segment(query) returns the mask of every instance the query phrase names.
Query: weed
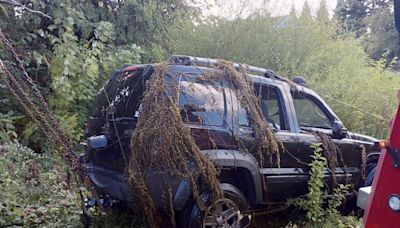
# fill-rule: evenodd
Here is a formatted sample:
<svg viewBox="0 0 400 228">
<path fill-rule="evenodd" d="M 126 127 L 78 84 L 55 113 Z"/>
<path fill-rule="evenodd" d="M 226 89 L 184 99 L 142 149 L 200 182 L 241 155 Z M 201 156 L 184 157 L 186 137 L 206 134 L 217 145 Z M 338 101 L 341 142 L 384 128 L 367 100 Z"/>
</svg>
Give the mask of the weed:
<svg viewBox="0 0 400 228">
<path fill-rule="evenodd" d="M 327 166 L 327 159 L 322 154 L 323 151 L 320 144 L 312 145 L 314 149 L 314 154 L 312 155 L 313 161 L 309 164 L 310 168 L 310 179 L 308 182 L 308 189 L 309 193 L 303 198 L 292 199 L 288 200 L 288 205 L 293 205 L 301 209 L 306 211 L 306 216 L 305 214 L 306 221 L 300 223 L 302 227 L 361 227 L 361 222 L 356 217 L 348 216 L 342 216 L 337 209 L 341 205 L 349 191 L 350 186 L 341 184 L 337 185 L 333 190 L 333 194 L 329 195 L 325 187 L 324 178 L 324 171 Z M 291 222 L 286 227 L 298 227 L 298 225 Z"/>
</svg>

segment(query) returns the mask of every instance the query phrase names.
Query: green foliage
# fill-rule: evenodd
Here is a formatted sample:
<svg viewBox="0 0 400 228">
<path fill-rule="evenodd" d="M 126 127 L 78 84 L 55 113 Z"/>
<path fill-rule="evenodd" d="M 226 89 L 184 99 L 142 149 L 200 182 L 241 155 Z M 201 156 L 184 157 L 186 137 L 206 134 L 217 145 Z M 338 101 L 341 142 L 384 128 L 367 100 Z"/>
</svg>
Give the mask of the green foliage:
<svg viewBox="0 0 400 228">
<path fill-rule="evenodd" d="M 79 226 L 79 202 L 76 194 L 68 190 L 66 183 L 66 176 L 62 175 L 65 171 L 60 163 L 56 162 L 48 156 L 36 154 L 30 149 L 17 143 L 8 143 L 2 146 L 0 156 L 0 226 L 23 226 L 27 227 L 50 226 L 54 227 L 62 226 L 75 227 Z"/>
<path fill-rule="evenodd" d="M 142 48 L 134 44 L 130 45 L 120 46 L 114 49 L 106 51 L 102 53 L 102 57 L 100 58 L 100 62 L 103 73 L 100 76 L 101 81 L 105 81 L 114 70 L 121 67 L 122 65 L 132 63 L 141 63 L 143 58 L 146 53 Z"/>
<path fill-rule="evenodd" d="M 322 222 L 325 216 L 325 212 L 323 206 L 324 199 L 326 194 L 323 189 L 324 185 L 324 169 L 327 165 L 326 159 L 322 155 L 322 150 L 318 144 L 314 146 L 314 155 L 311 156 L 313 160 L 309 165 L 311 169 L 310 170 L 310 179 L 308 182 L 308 189 L 309 193 L 307 194 L 306 198 L 300 198 L 293 200 L 289 201 L 289 204 L 294 205 L 307 211 L 306 218 L 313 223 Z"/>
<path fill-rule="evenodd" d="M 336 17 L 341 23 L 341 29 L 345 32 L 354 32 L 357 38 L 361 38 L 363 47 L 370 57 L 375 60 L 383 59 L 385 62 L 385 67 L 389 67 L 394 59 L 398 56 L 400 47 L 398 40 L 398 33 L 394 24 L 393 1 L 385 0 L 342 0 L 338 2 L 336 10 Z"/>
<path fill-rule="evenodd" d="M 372 62 L 368 57 L 359 41 L 351 37 L 336 35 L 337 27 L 333 22 L 325 23 L 314 21 L 305 22 L 293 15 L 286 17 L 274 18 L 267 15 L 255 15 L 246 19 L 238 19 L 234 21 L 229 21 L 222 19 L 215 19 L 209 22 L 194 25 L 190 22 L 182 23 L 174 29 L 170 52 L 214 58 L 222 58 L 257 66 L 266 67 L 276 71 L 284 76 L 292 77 L 296 75 L 303 75 L 313 90 L 317 91 L 328 103 L 334 111 L 344 123 L 347 128 L 354 132 L 362 133 L 378 137 L 386 137 L 388 127 L 387 122 L 393 114 L 396 106 L 396 92 L 400 79 L 393 73 L 384 69 L 383 64 Z"/>
<path fill-rule="evenodd" d="M 366 28 L 367 24 L 365 23 L 364 18 L 372 14 L 374 10 L 384 7 L 387 7 L 391 1 L 387 0 L 339 0 L 336 8 L 335 13 L 339 21 L 342 22 L 344 30 L 350 32 L 355 32 L 357 37 L 366 32 Z"/>
<path fill-rule="evenodd" d="M 80 227 L 81 223 L 79 217 L 82 213 L 80 196 L 77 192 L 77 187 L 74 183 L 68 184 L 70 177 L 66 173 L 66 168 L 62 163 L 48 155 L 35 153 L 30 149 L 17 143 L 6 143 L 0 147 L 0 227 L 18 226 L 29 227 Z M 131 215 L 123 214 L 117 215 L 113 215 L 91 209 L 89 213 L 92 223 L 92 227 L 141 227 L 139 222 Z M 83 188 L 81 188 L 85 194 L 89 193 Z"/>
<path fill-rule="evenodd" d="M 306 0 L 303 6 L 300 17 L 303 21 L 307 23 L 307 22 L 311 22 L 312 20 L 311 9 L 309 4 L 307 0 Z"/>
<path fill-rule="evenodd" d="M 312 146 L 314 149 L 314 155 L 312 155 L 313 161 L 309 164 L 310 168 L 310 179 L 308 182 L 308 194 L 303 198 L 292 199 L 288 200 L 288 205 L 293 205 L 303 210 L 307 211 L 306 216 L 306 221 L 302 223 L 302 227 L 356 227 L 361 225 L 360 221 L 354 217 L 341 215 L 337 208 L 341 206 L 346 196 L 349 192 L 349 185 L 340 184 L 334 189 L 332 194 L 330 196 L 325 188 L 324 177 L 324 170 L 327 165 L 327 161 L 322 155 L 322 150 L 318 144 Z M 291 223 L 287 227 L 296 227 L 298 226 Z"/>
<path fill-rule="evenodd" d="M 349 192 L 350 186 L 348 185 L 339 184 L 334 190 L 333 194 L 328 196 L 327 195 L 328 202 L 327 200 L 328 208 L 326 209 L 326 213 L 331 216 L 334 216 L 339 214 L 339 211 L 336 209 L 341 206 L 346 197 L 346 196 Z"/>
<path fill-rule="evenodd" d="M 323 23 L 328 23 L 330 21 L 328 8 L 325 0 L 321 0 L 319 7 L 316 13 L 316 21 Z"/>
<path fill-rule="evenodd" d="M 9 142 L 7 141 L 12 141 L 17 138 L 16 128 L 15 128 L 14 124 L 14 120 L 18 119 L 20 117 L 15 117 L 13 114 L 13 112 L 7 112 L 9 113 L 5 114 L 0 113 L 0 143 Z"/>
<path fill-rule="evenodd" d="M 399 36 L 397 31 L 395 27 L 393 11 L 391 7 L 388 6 L 379 8 L 373 11 L 370 16 L 366 17 L 364 20 L 368 27 L 370 31 L 363 38 L 363 45 L 366 51 L 372 59 L 377 60 L 384 59 L 386 66 L 390 65 L 391 61 L 399 54 Z"/>
<path fill-rule="evenodd" d="M 81 112 L 80 116 L 84 118 L 87 114 L 87 106 L 89 102 L 99 89 L 100 77 L 100 55 L 107 47 L 107 42 L 111 42 L 113 32 L 112 25 L 108 22 L 99 22 L 94 30 L 95 36 L 89 40 L 79 40 L 72 29 L 77 25 L 71 16 L 67 18 L 58 20 L 60 24 L 59 36 L 52 39 L 54 43 L 54 56 L 50 68 L 50 72 L 52 76 L 51 88 L 55 91 L 55 95 L 51 101 L 52 105 L 57 111 L 63 115 L 70 114 L 75 114 L 78 110 Z"/>
<path fill-rule="evenodd" d="M 165 40 L 168 39 L 168 29 L 172 24 L 177 23 L 183 16 L 193 13 L 186 1 L 178 0 L 158 1 L 154 0 L 146 1 L 107 1 L 61 0 L 47 1 L 39 0 L 29 1 L 21 0 L 21 4 L 26 4 L 31 8 L 49 15 L 51 19 L 34 14 L 0 3 L 1 11 L 8 13 L 0 13 L 0 26 L 5 34 L 12 40 L 17 47 L 17 54 L 22 56 L 28 72 L 45 95 L 52 109 L 60 120 L 67 120 L 70 125 L 64 127 L 75 143 L 79 141 L 80 132 L 89 112 L 89 103 L 113 70 L 129 63 L 139 64 L 144 60 L 151 61 L 164 59 Z M 0 59 L 7 60 L 8 67 L 13 67 L 9 54 L 0 46 Z M 18 112 L 20 108 L 16 104 L 12 110 Z M 0 95 L 3 93 L 0 87 Z"/>
</svg>

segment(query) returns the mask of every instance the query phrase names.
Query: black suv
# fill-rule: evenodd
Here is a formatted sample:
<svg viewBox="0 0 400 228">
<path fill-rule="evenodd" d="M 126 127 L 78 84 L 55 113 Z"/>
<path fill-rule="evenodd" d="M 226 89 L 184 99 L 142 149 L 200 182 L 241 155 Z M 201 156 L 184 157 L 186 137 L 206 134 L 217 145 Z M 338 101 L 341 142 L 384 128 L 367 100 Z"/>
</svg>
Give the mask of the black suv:
<svg viewBox="0 0 400 228">
<path fill-rule="evenodd" d="M 380 154 L 373 152 L 374 138 L 349 132 L 327 104 L 301 80 L 290 82 L 269 70 L 248 65 L 248 70 L 264 116 L 274 133 L 276 138 L 283 143 L 285 150 L 281 155 L 280 167 L 273 161 L 266 161 L 261 166 L 251 154 L 242 152 L 235 143 L 238 138 L 250 145 L 255 141 L 248 116 L 235 94 L 227 88 L 219 89 L 203 84 L 200 80 L 190 84 L 181 75 L 199 76 L 206 71 L 213 70 L 212 66 L 217 60 L 185 56 L 171 56 L 168 64 L 171 76 L 179 78 L 179 103 L 183 120 L 191 130 L 193 136 L 198 146 L 220 171 L 220 180 L 222 189 L 231 199 L 232 207 L 243 210 L 267 207 L 276 202 L 284 202 L 287 198 L 300 196 L 307 193 L 307 182 L 309 178 L 309 165 L 313 151 L 311 145 L 319 142 L 316 136 L 309 133 L 315 131 L 322 132 L 330 136 L 341 150 L 347 169 L 336 167 L 335 174 L 338 183 L 351 182 L 355 188 L 365 185 L 360 173 L 364 164 L 369 172 L 375 165 Z M 129 189 L 125 176 L 130 154 L 130 142 L 141 108 L 141 101 L 145 88 L 145 83 L 151 76 L 154 71 L 154 64 L 128 65 L 114 72 L 93 103 L 93 109 L 85 131 L 86 153 L 81 158 L 81 166 L 94 184 L 97 197 L 97 203 L 103 206 L 110 206 L 116 202 L 122 204 L 129 200 Z M 177 214 L 185 214 L 182 225 L 190 227 L 194 220 L 203 220 L 203 226 L 207 226 L 207 221 L 212 225 L 219 224 L 220 220 L 208 221 L 205 215 L 199 216 L 191 198 L 189 184 L 183 180 L 170 180 L 175 181 L 173 190 L 173 207 Z M 156 204 L 162 208 L 161 191 L 153 186 L 151 194 Z M 237 212 L 226 206 L 221 213 L 234 213 L 221 218 L 231 218 Z M 332 172 L 326 168 L 325 179 L 329 187 L 332 180 Z M 363 148 L 367 149 L 367 158 L 363 159 Z M 264 182 L 268 188 L 262 187 Z"/>
</svg>

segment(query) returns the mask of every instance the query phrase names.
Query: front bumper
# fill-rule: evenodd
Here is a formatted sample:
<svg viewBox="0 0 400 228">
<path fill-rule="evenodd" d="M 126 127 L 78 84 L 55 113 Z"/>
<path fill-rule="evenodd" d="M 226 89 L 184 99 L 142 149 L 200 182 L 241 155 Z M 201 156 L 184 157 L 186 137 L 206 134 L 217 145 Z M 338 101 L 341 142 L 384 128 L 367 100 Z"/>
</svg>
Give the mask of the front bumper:
<svg viewBox="0 0 400 228">
<path fill-rule="evenodd" d="M 368 187 L 363 187 L 358 190 L 357 202 L 357 206 L 365 210 L 365 209 L 367 205 L 368 199 L 371 193 L 371 186 L 366 186 Z"/>
</svg>

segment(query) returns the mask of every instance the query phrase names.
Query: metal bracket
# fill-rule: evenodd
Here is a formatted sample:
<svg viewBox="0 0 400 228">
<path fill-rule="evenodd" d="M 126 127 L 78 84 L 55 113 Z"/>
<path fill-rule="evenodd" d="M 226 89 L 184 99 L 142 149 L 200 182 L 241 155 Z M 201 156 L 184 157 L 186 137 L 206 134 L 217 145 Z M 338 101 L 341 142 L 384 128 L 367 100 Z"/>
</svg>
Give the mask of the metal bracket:
<svg viewBox="0 0 400 228">
<path fill-rule="evenodd" d="M 398 149 L 393 148 L 389 147 L 386 148 L 390 155 L 391 155 L 393 162 L 393 164 L 395 168 L 399 168 L 400 166 L 400 155 Z"/>
</svg>

